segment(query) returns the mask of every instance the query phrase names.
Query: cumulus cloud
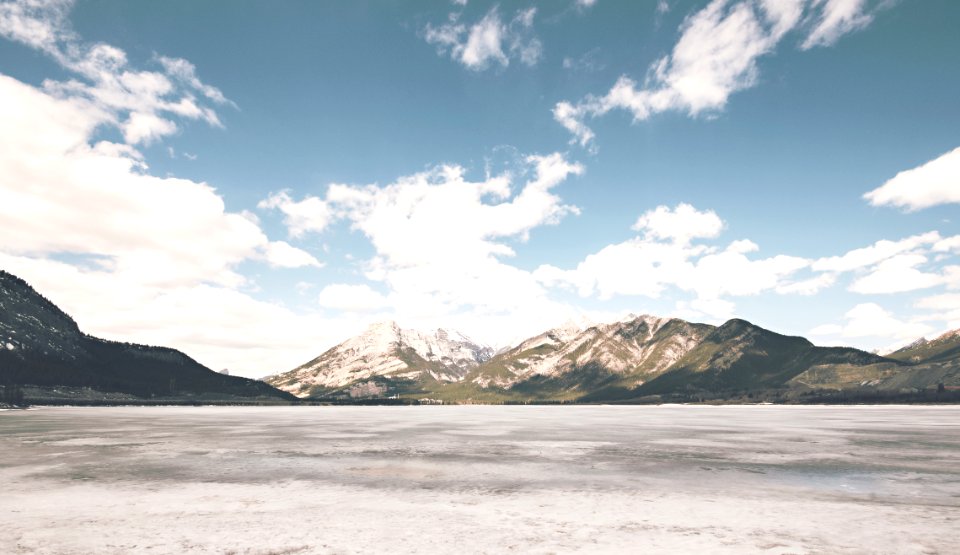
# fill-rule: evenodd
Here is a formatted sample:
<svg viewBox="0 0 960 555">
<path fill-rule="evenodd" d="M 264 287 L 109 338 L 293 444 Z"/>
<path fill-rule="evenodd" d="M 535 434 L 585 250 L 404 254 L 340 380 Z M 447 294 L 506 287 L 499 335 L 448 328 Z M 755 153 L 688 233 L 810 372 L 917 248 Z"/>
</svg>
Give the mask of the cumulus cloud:
<svg viewBox="0 0 960 555">
<path fill-rule="evenodd" d="M 217 88 L 202 82 L 196 75 L 196 68 L 186 60 L 160 56 L 155 61 L 161 71 L 146 71 L 132 68 L 123 50 L 104 43 L 85 43 L 70 27 L 68 17 L 73 0 L 14 0 L 0 4 L 0 36 L 36 49 L 48 55 L 76 77 L 63 81 L 46 80 L 43 86 L 46 92 L 57 97 L 85 101 L 87 110 L 95 114 L 100 123 L 118 126 L 128 144 L 147 144 L 179 131 L 174 118 L 200 120 L 215 126 L 222 126 L 214 106 L 233 105 Z"/>
<path fill-rule="evenodd" d="M 655 114 L 668 111 L 683 111 L 692 116 L 723 109 L 732 94 L 755 85 L 759 77 L 758 59 L 772 53 L 787 33 L 797 29 L 810 28 L 802 48 L 832 44 L 842 35 L 863 27 L 870 21 L 865 2 L 845 0 L 714 0 L 706 7 L 686 18 L 680 28 L 680 36 L 671 53 L 652 63 L 643 85 L 623 74 L 604 96 L 590 95 L 576 103 L 563 101 L 556 104 L 553 111 L 554 119 L 574 135 L 573 141 L 587 147 L 595 136 L 584 120 L 601 116 L 613 110 L 627 110 L 635 121 L 645 120 Z"/>
<path fill-rule="evenodd" d="M 915 308 L 927 311 L 921 315 L 921 319 L 930 322 L 942 322 L 946 326 L 940 331 L 955 330 L 960 329 L 960 293 L 944 293 L 920 298 L 914 304 Z"/>
<path fill-rule="evenodd" d="M 319 314 L 295 312 L 281 305 L 258 300 L 243 291 L 214 284 L 194 283 L 159 288 L 107 270 L 88 268 L 42 258 L 7 255 L 0 251 L 0 267 L 25 279 L 39 291 L 76 318 L 83 331 L 111 339 L 176 347 L 211 368 L 229 368 L 232 374 L 256 377 L 287 370 L 308 360 L 337 342 L 363 330 L 369 322 L 359 316 L 345 315 L 332 319 Z"/>
<path fill-rule="evenodd" d="M 864 198 L 873 206 L 893 206 L 914 211 L 941 204 L 960 203 L 960 147 L 947 153 L 918 167 L 900 172 L 881 186 L 865 194 Z"/>
<path fill-rule="evenodd" d="M 686 203 L 681 203 L 674 210 L 664 205 L 642 214 L 632 229 L 645 232 L 647 236 L 657 239 L 673 240 L 678 243 L 685 244 L 696 238 L 713 238 L 719 235 L 723 227 L 723 222 L 713 210 L 701 211 Z"/>
<path fill-rule="evenodd" d="M 318 294 L 318 303 L 323 307 L 346 312 L 371 312 L 388 307 L 388 302 L 386 297 L 365 284 L 332 284 L 327 286 Z"/>
<path fill-rule="evenodd" d="M 258 208 L 265 210 L 279 210 L 284 216 L 284 222 L 291 237 L 300 237 L 309 232 L 323 232 L 333 219 L 333 214 L 326 202 L 315 196 L 306 196 L 302 201 L 294 201 L 290 196 L 288 191 L 281 191 L 276 193 L 272 193 L 265 199 L 258 203 Z"/>
<path fill-rule="evenodd" d="M 907 321 L 899 319 L 876 303 L 862 303 L 855 306 L 846 313 L 842 324 L 825 324 L 811 329 L 809 333 L 814 336 L 825 336 L 841 338 L 876 338 L 898 340 L 908 340 L 918 338 L 933 331 L 932 326 L 916 321 Z"/>
<path fill-rule="evenodd" d="M 517 11 L 513 18 L 506 22 L 501 19 L 498 8 L 494 6 L 477 23 L 465 24 L 460 21 L 461 13 L 457 12 L 450 14 L 446 23 L 436 26 L 428 24 L 424 30 L 424 37 L 427 42 L 436 46 L 441 54 L 447 55 L 471 70 L 482 71 L 495 64 L 505 67 L 510 64 L 511 59 L 515 59 L 528 66 L 535 66 L 542 56 L 542 44 L 533 31 L 533 23 L 537 8 L 530 8 Z"/>
<path fill-rule="evenodd" d="M 715 238 L 723 228 L 723 221 L 712 211 L 701 211 L 687 204 L 680 204 L 674 209 L 662 206 L 645 213 L 633 228 L 645 234 L 621 243 L 609 245 L 597 252 L 589 255 L 573 269 L 565 270 L 549 265 L 539 266 L 534 275 L 547 286 L 573 288 L 582 296 L 595 295 L 604 300 L 621 295 L 659 298 L 670 288 L 695 294 L 696 300 L 679 303 L 678 310 L 685 313 L 696 310 L 708 315 L 732 314 L 733 304 L 721 297 L 755 295 L 767 291 L 791 292 L 789 278 L 812 263 L 804 258 L 782 255 L 766 258 L 756 258 L 747 256 L 760 248 L 750 240 L 735 240 L 722 250 L 703 244 L 693 244 L 693 239 Z"/>
<path fill-rule="evenodd" d="M 850 287 L 850 291 L 863 294 L 883 294 L 904 292 L 933 287 L 945 283 L 945 277 L 939 274 L 921 271 L 917 267 L 927 263 L 927 257 L 920 254 L 902 254 L 890 258 L 879 263 L 866 275 L 857 279 Z"/>
<path fill-rule="evenodd" d="M 527 273 L 501 263 L 497 257 L 514 256 L 514 251 L 506 239 L 525 240 L 532 229 L 538 226 L 556 223 L 564 216 L 577 211 L 576 207 L 565 205 L 551 190 L 569 176 L 582 173 L 582 167 L 567 161 L 558 153 L 546 156 L 529 156 L 526 161 L 532 173 L 517 194 L 510 196 L 511 176 L 504 174 L 479 182 L 466 181 L 462 167 L 448 166 L 403 178 L 385 187 L 331 186 L 327 198 L 357 230 L 366 235 L 377 251 L 377 257 L 370 262 L 368 274 L 371 278 L 386 281 L 393 290 L 405 292 L 426 305 L 443 304 L 453 308 L 467 304 L 505 308 L 522 295 L 543 296 L 536 283 Z"/>
<path fill-rule="evenodd" d="M 200 279 L 223 284 L 238 284 L 244 280 L 231 268 L 245 259 L 265 256 L 271 244 L 257 225 L 241 215 L 227 212 L 221 199 L 209 185 L 178 178 L 160 178 L 149 175 L 139 153 L 127 146 L 103 142 L 91 145 L 87 142 L 100 120 L 85 109 L 83 101 L 59 99 L 9 77 L 0 75 L 0 122 L 0 175 L 5 175 L 0 188 L 0 223 L 5 231 L 0 238 L 0 247 L 4 252 L 28 255 L 47 255 L 64 252 L 98 255 L 116 271 L 142 275 L 142 279 L 169 284 Z"/>
<path fill-rule="evenodd" d="M 0 3 L 0 35 L 44 51 L 86 81 L 46 82 L 40 89 L 0 73 L 0 230 L 0 267 L 21 276 L 78 319 L 84 331 L 112 339 L 167 345 L 181 349 L 213 367 L 227 366 L 244 375 L 260 376 L 306 356 L 303 347 L 340 328 L 255 299 L 243 291 L 255 286 L 236 269 L 243 263 L 260 262 L 275 267 L 320 266 L 313 256 L 286 243 L 270 241 L 250 214 L 229 212 L 213 187 L 203 182 L 151 175 L 142 153 L 134 147 L 167 134 L 178 119 L 204 119 L 216 124 L 215 115 L 202 105 L 199 96 L 213 103 L 230 103 L 214 88 L 200 83 L 191 64 L 168 60 L 169 73 L 143 72 L 131 68 L 123 52 L 107 45 L 86 45 L 68 27 L 69 2 L 28 2 Z M 114 126 L 129 144 L 92 139 L 103 126 Z"/>
<path fill-rule="evenodd" d="M 957 270 L 956 266 L 947 265 L 929 269 L 930 264 L 946 260 L 950 255 L 932 262 L 929 257 L 931 253 L 951 251 L 955 241 L 954 237 L 943 239 L 938 232 L 933 231 L 908 237 L 897 241 L 881 240 L 869 246 L 852 250 L 842 255 L 822 258 L 813 262 L 812 270 L 833 273 L 852 272 L 857 276 L 848 290 L 862 294 L 890 294 L 918 290 L 951 283 Z"/>
<path fill-rule="evenodd" d="M 265 257 L 268 263 L 272 266 L 282 268 L 319 267 L 324 266 L 314 256 L 303 250 L 292 246 L 285 242 L 281 241 L 269 242 L 265 249 Z"/>
<path fill-rule="evenodd" d="M 582 173 L 584 168 L 557 153 L 524 157 L 516 168 L 475 181 L 467 180 L 464 167 L 445 165 L 399 179 L 385 186 L 332 184 L 324 197 L 297 201 L 272 195 L 268 205 L 281 205 L 308 220 L 315 210 L 327 226 L 333 221 L 344 221 L 370 241 L 376 255 L 359 263 L 366 279 L 389 290 L 389 309 L 411 324 L 461 326 L 469 333 L 494 340 L 514 337 L 519 329 L 532 333 L 573 315 L 571 308 L 550 299 L 545 289 L 530 272 L 504 262 L 540 226 L 556 224 L 579 209 L 563 202 L 553 189 L 569 178 Z M 382 307 L 384 299 L 365 285 L 337 286 L 323 293 L 321 301 L 325 307 L 349 310 L 335 299 L 351 298 L 352 309 Z"/>
</svg>

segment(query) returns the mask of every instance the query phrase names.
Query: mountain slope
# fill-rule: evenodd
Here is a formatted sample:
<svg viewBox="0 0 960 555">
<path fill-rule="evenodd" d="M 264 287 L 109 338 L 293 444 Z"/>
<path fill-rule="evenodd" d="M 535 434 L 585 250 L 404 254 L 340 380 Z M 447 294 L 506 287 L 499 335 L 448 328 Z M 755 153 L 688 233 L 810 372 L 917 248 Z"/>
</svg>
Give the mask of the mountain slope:
<svg viewBox="0 0 960 555">
<path fill-rule="evenodd" d="M 701 341 L 714 327 L 702 324 L 694 324 L 677 319 L 640 316 L 612 323 L 593 326 L 578 333 L 570 333 L 569 329 L 551 330 L 498 355 L 469 375 L 466 380 L 483 387 L 492 386 L 509 389 L 511 394 L 523 397 L 551 396 L 555 398 L 579 398 L 602 391 L 605 398 L 609 389 L 629 389 L 660 374 Z"/>
<path fill-rule="evenodd" d="M 906 362 L 918 363 L 937 362 L 960 359 L 960 330 L 954 330 L 943 334 L 935 339 L 929 341 L 922 338 L 907 346 L 887 355 L 887 357 Z"/>
<path fill-rule="evenodd" d="M 353 397 L 385 395 L 388 381 L 394 385 L 403 384 L 415 392 L 418 384 L 424 382 L 457 382 L 472 369 L 489 359 L 493 352 L 490 347 L 476 343 L 458 332 L 440 329 L 430 333 L 402 329 L 394 322 L 381 322 L 372 325 L 361 335 L 351 338 L 325 352 L 316 358 L 292 370 L 268 377 L 264 380 L 278 388 L 302 397 L 331 395 L 336 392 L 347 392 Z"/>
<path fill-rule="evenodd" d="M 733 319 L 717 328 L 662 375 L 638 388 L 637 395 L 678 393 L 702 391 L 714 393 L 788 387 L 793 379 L 812 368 L 842 365 L 855 368 L 881 364 L 897 366 L 901 363 L 856 349 L 839 347 L 817 347 L 804 338 L 781 335 L 739 319 Z"/>
<path fill-rule="evenodd" d="M 222 375 L 203 366 L 184 354 L 174 349 L 108 341 L 83 334 L 73 319 L 19 278 L 0 269 L 0 383 L 52 387 L 90 388 L 103 392 L 117 392 L 143 397 L 174 398 L 188 396 L 201 396 L 205 399 L 256 398 L 293 399 L 288 395 L 256 380 Z"/>
</svg>

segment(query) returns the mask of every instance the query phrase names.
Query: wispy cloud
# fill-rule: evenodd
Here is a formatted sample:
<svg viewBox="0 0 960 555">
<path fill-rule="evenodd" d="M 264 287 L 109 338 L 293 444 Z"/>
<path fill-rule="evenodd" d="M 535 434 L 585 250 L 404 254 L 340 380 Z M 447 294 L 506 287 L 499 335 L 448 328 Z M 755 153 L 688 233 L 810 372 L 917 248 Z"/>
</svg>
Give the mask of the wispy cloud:
<svg viewBox="0 0 960 555">
<path fill-rule="evenodd" d="M 931 332 L 935 329 L 921 321 L 899 319 L 890 312 L 876 303 L 862 303 L 855 306 L 845 313 L 842 324 L 826 324 L 815 327 L 809 333 L 814 336 L 827 336 L 845 339 L 871 337 L 902 341 L 913 340 Z"/>
<path fill-rule="evenodd" d="M 960 147 L 945 154 L 918 167 L 900 172 L 881 186 L 865 194 L 864 198 L 875 206 L 895 206 L 911 211 L 919 210 L 941 204 L 960 203 Z"/>
<path fill-rule="evenodd" d="M 43 89 L 57 97 L 86 100 L 90 111 L 97 112 L 103 123 L 118 126 L 128 144 L 149 143 L 177 132 L 176 118 L 204 121 L 211 125 L 222 126 L 214 106 L 235 106 L 219 89 L 204 83 L 197 77 L 194 65 L 182 59 L 159 56 L 154 60 L 160 71 L 139 70 L 132 67 L 124 50 L 102 43 L 87 43 L 72 30 L 67 17 L 73 4 L 72 0 L 14 0 L 0 4 L 0 36 L 18 42 L 47 54 L 65 69 L 75 74 L 76 78 L 65 81 L 45 80 Z"/>
<path fill-rule="evenodd" d="M 513 18 L 508 21 L 502 21 L 498 8 L 494 6 L 477 23 L 469 24 L 461 22 L 462 12 L 455 12 L 450 14 L 446 23 L 436 26 L 428 24 L 424 30 L 424 37 L 427 42 L 436 46 L 440 55 L 447 55 L 470 70 L 481 71 L 495 64 L 505 68 L 514 59 L 527 66 L 535 66 L 542 56 L 542 44 L 533 31 L 533 23 L 536 13 L 536 8 L 529 8 L 517 11 Z"/>
<path fill-rule="evenodd" d="M 585 147 L 591 144 L 595 135 L 586 123 L 587 119 L 604 115 L 613 110 L 627 110 L 635 121 L 645 120 L 655 114 L 668 111 L 683 111 L 692 116 L 723 109 L 732 94 L 755 85 L 759 77 L 758 59 L 772 53 L 789 31 L 806 30 L 806 37 L 801 45 L 802 49 L 832 44 L 843 35 L 866 26 L 872 19 L 864 0 L 739 0 L 713 0 L 709 5 L 685 19 L 680 28 L 680 36 L 671 53 L 653 62 L 642 85 L 627 75 L 621 76 L 606 94 L 600 97 L 591 95 L 578 102 L 558 102 L 553 109 L 554 118 L 575 136 L 573 141 Z"/>
</svg>

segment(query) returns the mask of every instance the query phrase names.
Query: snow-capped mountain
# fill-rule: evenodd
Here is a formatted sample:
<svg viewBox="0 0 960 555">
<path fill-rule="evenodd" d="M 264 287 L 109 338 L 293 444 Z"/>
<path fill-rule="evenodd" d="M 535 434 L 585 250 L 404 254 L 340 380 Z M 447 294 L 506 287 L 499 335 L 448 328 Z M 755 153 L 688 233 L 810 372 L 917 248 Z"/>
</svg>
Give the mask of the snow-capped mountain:
<svg viewBox="0 0 960 555">
<path fill-rule="evenodd" d="M 538 376 L 554 378 L 581 369 L 602 370 L 607 373 L 636 375 L 638 383 L 663 371 L 699 343 L 713 327 L 700 324 L 692 324 L 678 319 L 662 318 L 646 315 L 632 316 L 613 323 L 595 325 L 583 330 L 573 326 L 562 327 L 545 332 L 501 353 L 468 377 L 472 382 L 482 387 L 509 387 L 516 383 Z"/>
<path fill-rule="evenodd" d="M 892 358 L 909 362 L 940 362 L 960 357 L 960 329 L 956 329 L 944 333 L 932 340 L 927 340 L 922 337 L 908 345 L 886 355 Z"/>
<path fill-rule="evenodd" d="M 388 376 L 392 378 L 415 380 L 428 377 L 441 382 L 455 382 L 461 380 L 468 372 L 489 359 L 493 354 L 492 348 L 474 341 L 457 331 L 441 329 L 429 332 L 400 328 L 395 321 L 374 323 L 364 332 L 328 350 L 318 357 L 290 371 L 268 377 L 264 380 L 280 389 L 302 396 L 339 388 L 376 377 Z"/>
<path fill-rule="evenodd" d="M 11 274 L 0 270 L 0 348 L 14 354 L 33 353 L 65 359 L 75 360 L 84 354 L 80 343 L 82 335 L 75 321 L 50 301 L 37 293 L 24 281 Z"/>
</svg>

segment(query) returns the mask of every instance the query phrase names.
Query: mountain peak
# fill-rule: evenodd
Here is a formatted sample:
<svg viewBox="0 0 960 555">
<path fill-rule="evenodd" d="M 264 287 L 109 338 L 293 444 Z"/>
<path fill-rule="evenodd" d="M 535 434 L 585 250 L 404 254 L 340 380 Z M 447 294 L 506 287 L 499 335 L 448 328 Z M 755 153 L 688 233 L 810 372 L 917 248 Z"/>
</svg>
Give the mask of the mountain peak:
<svg viewBox="0 0 960 555">
<path fill-rule="evenodd" d="M 207 395 L 213 398 L 259 397 L 290 398 L 289 396 L 254 380 L 217 374 L 179 351 L 173 349 L 104 340 L 82 333 L 72 318 L 19 277 L 0 270 L 0 383 L 25 383 L 42 388 L 86 388 L 81 395 L 93 398 L 103 395 L 122 393 L 137 396 L 158 396 Z"/>
<path fill-rule="evenodd" d="M 956 337 L 960 336 L 960 328 L 948 331 L 942 334 L 935 339 L 935 341 L 947 340 Z M 919 341 L 927 342 L 923 337 Z"/>
<path fill-rule="evenodd" d="M 490 358 L 493 353 L 490 347 L 475 342 L 459 331 L 441 328 L 431 331 L 423 331 L 401 328 L 394 320 L 374 322 L 361 335 L 350 338 L 328 350 L 316 358 L 292 370 L 266 378 L 267 382 L 283 390 L 299 395 L 325 395 L 354 384 L 366 383 L 375 379 L 412 380 L 428 378 L 441 381 L 458 381 L 471 369 Z"/>
</svg>

